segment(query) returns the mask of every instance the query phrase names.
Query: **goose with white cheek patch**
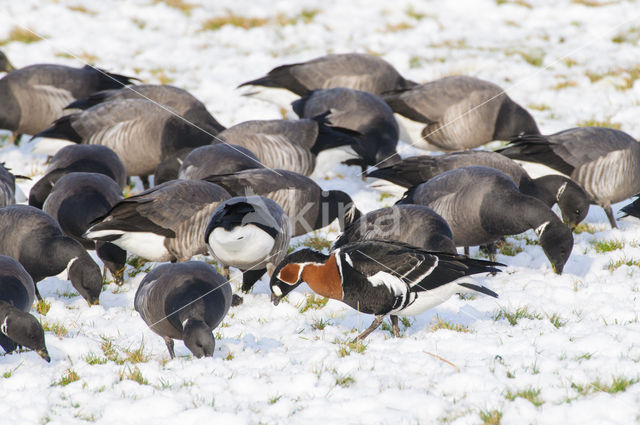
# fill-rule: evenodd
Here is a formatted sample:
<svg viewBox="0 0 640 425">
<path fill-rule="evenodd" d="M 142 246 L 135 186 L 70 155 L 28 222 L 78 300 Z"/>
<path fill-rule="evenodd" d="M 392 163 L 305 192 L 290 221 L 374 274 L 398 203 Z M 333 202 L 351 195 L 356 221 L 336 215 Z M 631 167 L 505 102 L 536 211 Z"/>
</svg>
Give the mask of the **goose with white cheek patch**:
<svg viewBox="0 0 640 425">
<path fill-rule="evenodd" d="M 22 205 L 12 205 L 0 209 L 0 254 L 9 256 L 19 261 L 32 278 L 35 283 L 49 276 L 55 276 L 68 269 L 68 278 L 74 287 L 90 305 L 98 304 L 102 286 L 102 277 L 99 267 L 80 244 L 73 239 L 64 235 L 57 221 L 49 215 L 34 207 Z M 42 299 L 36 287 L 35 291 L 38 299 Z"/>
<path fill-rule="evenodd" d="M 447 171 L 422 184 L 409 189 L 404 197 L 397 204 L 415 204 L 428 206 L 443 217 L 451 228 L 455 245 L 467 247 L 490 244 L 504 236 L 519 234 L 529 229 L 533 229 L 538 237 L 542 248 L 556 273 L 561 273 L 573 247 L 573 237 L 571 231 L 548 206 L 536 198 L 523 194 L 507 175 L 493 168 L 488 167 L 470 166 Z"/>
<path fill-rule="evenodd" d="M 279 205 L 270 199 L 258 196 L 232 198 L 220 204 L 213 214 L 205 232 L 205 238 L 210 253 L 219 263 L 237 268 L 243 271 L 243 279 L 242 290 L 246 292 L 250 291 L 256 281 L 262 277 L 268 268 L 274 268 L 286 256 L 290 238 L 290 224 L 287 216 Z"/>
<path fill-rule="evenodd" d="M 99 241 L 110 242 L 126 251 L 152 261 L 186 261 L 195 255 L 207 253 L 207 247 L 203 237 L 209 218 L 220 202 L 230 198 L 229 192 L 217 185 L 199 180 L 172 180 L 136 195 L 122 200 L 115 204 L 107 214 L 96 220 L 82 237 Z"/>
<path fill-rule="evenodd" d="M 44 331 L 39 321 L 33 316 L 29 312 L 33 304 L 35 293 L 35 286 L 30 276 L 20 263 L 10 257 L 0 255 L 0 344 L 6 353 L 10 353 L 19 346 L 23 346 L 32 349 L 46 361 L 50 363 L 50 358 L 45 344 Z"/>
<path fill-rule="evenodd" d="M 583 127 L 565 130 L 548 136 L 538 135 L 523 135 L 512 140 L 511 144 L 497 151 L 509 158 L 544 164 L 570 177 L 583 187 L 591 198 L 591 202 L 603 207 L 612 228 L 617 228 L 611 205 L 629 198 L 640 191 L 640 143 L 626 133 L 615 129 L 596 127 Z"/>
<path fill-rule="evenodd" d="M 568 177 L 556 174 L 552 174 L 533 179 L 520 164 L 498 153 L 487 151 L 471 150 L 433 156 L 425 155 L 406 158 L 393 165 L 370 172 L 367 176 L 386 180 L 401 187 L 403 193 L 408 187 L 416 186 L 446 171 L 466 166 L 484 166 L 494 168 L 503 172 L 511 178 L 518 187 L 522 193 L 538 198 L 550 207 L 557 203 L 562 214 L 563 219 L 568 226 L 573 227 L 580 223 L 587 215 L 589 208 L 590 200 L 589 196 L 582 187 Z"/>
<path fill-rule="evenodd" d="M 203 262 L 190 261 L 184 263 L 164 264 L 155 268 L 143 278 L 136 292 L 134 302 L 135 309 L 150 328 L 164 339 L 171 358 L 175 357 L 173 339 L 183 340 L 186 346 L 197 358 L 214 356 L 215 343 L 212 331 L 221 323 L 231 306 L 232 292 L 229 282 L 211 266 Z"/>
<path fill-rule="evenodd" d="M 287 256 L 275 269 L 271 278 L 272 301 L 277 305 L 279 300 L 304 281 L 318 295 L 341 301 L 361 312 L 375 315 L 373 322 L 366 330 L 356 337 L 355 341 L 362 340 L 377 328 L 388 313 L 391 317 L 394 335 L 399 336 L 398 316 L 415 315 L 442 303 L 455 293 L 478 292 L 497 297 L 496 293 L 466 277 L 473 274 L 498 272 L 502 264 L 469 258 L 461 255 L 430 252 L 398 242 L 371 240 L 346 244 L 327 255 L 310 249 L 302 249 Z"/>
<path fill-rule="evenodd" d="M 123 199 L 122 192 L 117 183 L 103 174 L 93 173 L 74 172 L 66 175 L 57 181 L 43 206 L 43 211 L 50 215 L 57 220 L 64 234 L 76 240 L 87 250 L 95 250 L 98 256 L 109 270 L 117 284 L 123 284 L 123 274 L 126 258 L 126 252 L 112 243 L 87 239 L 82 236 L 94 220 L 105 215 L 118 202 Z"/>
<path fill-rule="evenodd" d="M 46 199 L 57 180 L 69 173 L 76 172 L 98 173 L 107 176 L 117 183 L 123 189 L 127 183 L 127 179 L 124 165 L 115 152 L 106 146 L 96 145 L 70 145 L 59 150 L 51 159 L 48 165 L 44 176 L 37 181 L 31 189 L 29 195 L 29 205 L 41 209 Z"/>
<path fill-rule="evenodd" d="M 258 169 L 245 170 L 231 174 L 209 176 L 205 180 L 221 186 L 234 196 L 260 195 L 271 199 L 280 205 L 289 218 L 292 228 L 292 237 L 299 236 L 331 224 L 335 219 L 339 220 L 341 230 L 362 215 L 351 198 L 347 193 L 339 190 L 325 191 L 309 177 L 288 170 L 262 168 Z"/>
</svg>

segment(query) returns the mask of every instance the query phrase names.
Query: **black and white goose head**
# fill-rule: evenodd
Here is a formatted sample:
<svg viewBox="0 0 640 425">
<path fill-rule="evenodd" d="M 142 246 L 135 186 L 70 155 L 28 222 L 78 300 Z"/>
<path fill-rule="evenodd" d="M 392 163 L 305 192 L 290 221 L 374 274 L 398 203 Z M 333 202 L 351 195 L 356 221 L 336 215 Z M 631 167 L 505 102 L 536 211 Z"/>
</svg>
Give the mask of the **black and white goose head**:
<svg viewBox="0 0 640 425">
<path fill-rule="evenodd" d="M 559 220 L 551 220 L 543 223 L 538 226 L 534 230 L 538 237 L 542 248 L 545 254 L 551 263 L 553 271 L 558 274 L 562 274 L 565 265 L 572 251 L 574 242 L 571 230 Z"/>
<path fill-rule="evenodd" d="M 331 256 L 313 250 L 308 248 L 304 248 L 290 254 L 278 264 L 271 274 L 270 287 L 272 293 L 271 297 L 271 301 L 276 305 L 287 295 L 302 283 L 304 280 L 303 274 L 308 266 L 317 266 L 312 269 L 307 270 L 312 273 L 317 270 L 320 266 L 324 266 Z M 338 284 L 328 280 L 324 282 L 330 286 Z"/>
<path fill-rule="evenodd" d="M 249 196 L 232 198 L 220 204 L 213 214 L 205 231 L 205 240 L 211 254 L 216 258 L 228 265 L 256 263 L 266 259 L 271 253 L 281 232 L 280 226 L 270 211 L 270 204 L 275 204 L 272 200 L 259 196 Z"/>
<path fill-rule="evenodd" d="M 215 349 L 215 341 L 210 328 L 202 321 L 194 318 L 188 318 L 183 324 L 182 338 L 186 347 L 192 352 L 194 356 L 198 358 L 207 357 L 212 357 Z"/>
<path fill-rule="evenodd" d="M 46 361 L 50 362 L 50 357 L 45 342 L 44 331 L 39 321 L 33 316 L 14 307 L 10 304 L 4 301 L 0 301 L 0 338 L 0 343 L 7 353 L 15 349 L 15 345 L 26 347 L 32 349 Z"/>
</svg>

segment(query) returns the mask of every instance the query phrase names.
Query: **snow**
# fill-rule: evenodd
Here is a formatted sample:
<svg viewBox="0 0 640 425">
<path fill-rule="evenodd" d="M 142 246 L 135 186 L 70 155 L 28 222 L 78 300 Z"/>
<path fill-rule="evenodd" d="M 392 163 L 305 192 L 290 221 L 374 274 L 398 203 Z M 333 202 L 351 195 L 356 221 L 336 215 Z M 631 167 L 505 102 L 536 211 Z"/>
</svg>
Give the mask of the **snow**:
<svg viewBox="0 0 640 425">
<path fill-rule="evenodd" d="M 336 300 L 300 313 L 310 291 L 304 284 L 275 308 L 269 301 L 267 278 L 262 279 L 241 306 L 233 308 L 217 330 L 215 357 L 195 360 L 180 341 L 176 341 L 176 360 L 170 360 L 163 340 L 147 328 L 133 308 L 133 297 L 144 272 L 135 275 L 130 267 L 122 288 L 109 283 L 100 297 L 101 305 L 90 307 L 77 295 L 64 275 L 45 279 L 38 285 L 51 307 L 46 316 L 33 313 L 50 326 L 63 325 L 67 332 L 45 332 L 52 363 L 45 363 L 33 351 L 0 356 L 0 424 L 163 424 L 208 422 L 226 424 L 389 424 L 444 423 L 457 425 L 487 423 L 489 414 L 499 412 L 502 424 L 627 424 L 640 422 L 640 383 L 613 394 L 604 390 L 615 379 L 640 379 L 640 271 L 637 265 L 610 267 L 618 261 L 640 260 L 640 222 L 632 218 L 620 220 L 620 230 L 610 230 L 602 210 L 593 206 L 585 220 L 596 232 L 576 234 L 573 252 L 562 276 L 554 275 L 540 247 L 520 238 L 507 238 L 523 251 L 513 256 L 499 255 L 497 260 L 508 264 L 503 273 L 479 279 L 501 296 L 497 299 L 480 296 L 467 300 L 456 297 L 411 319 L 401 338 L 393 338 L 388 330 L 378 329 L 366 339 L 364 352 L 345 343 L 367 327 L 373 317 L 357 313 Z M 625 132 L 640 138 L 640 82 L 626 83 L 639 58 L 637 1 L 600 2 L 603 6 L 589 6 L 590 1 L 388 1 L 198 0 L 105 2 L 94 0 L 4 0 L 0 17 L 0 39 L 5 39 L 14 28 L 28 27 L 47 39 L 32 43 L 10 42 L 2 47 L 15 66 L 49 62 L 80 66 L 84 61 L 152 83 L 168 81 L 197 95 L 221 123 L 230 125 L 251 119 L 281 118 L 280 107 L 241 95 L 236 85 L 261 76 L 277 65 L 307 60 L 327 53 L 356 51 L 377 54 L 392 63 L 406 78 L 422 82 L 453 74 L 470 74 L 502 85 L 513 99 L 531 110 L 543 133 L 552 133 L 588 120 L 617 122 Z M 342 189 L 350 194 L 363 212 L 392 204 L 398 197 L 384 197 L 361 180 L 358 169 L 336 164 L 336 153 L 324 153 L 313 177 L 324 189 Z M 0 140 L 0 159 L 18 174 L 34 177 L 17 183 L 25 194 L 45 170 L 45 155 L 32 153 L 32 142 L 16 147 Z M 201 29 L 209 18 L 231 15 L 268 20 L 266 25 L 245 29 L 229 25 L 214 31 Z M 511 313 L 526 306 L 528 313 L 513 326 L 504 318 L 493 320 L 500 310 Z M 596 253 L 596 241 L 623 241 L 623 248 Z M 469 332 L 433 328 L 438 320 L 465 327 Z M 339 232 L 335 224 L 317 235 L 333 240 Z M 142 347 L 145 361 L 134 363 L 128 353 Z M 421 151 L 402 143 L 398 150 L 404 157 Z M 72 370 L 80 379 L 65 385 L 58 384 Z M 527 389 L 537 405 L 518 395 Z M 188 13 L 170 5 L 193 4 Z M 305 11 L 318 11 L 308 19 L 300 18 Z M 238 286 L 240 275 L 234 270 L 232 283 Z M 128 378 L 139 371 L 142 383 Z M 613 206 L 616 215 L 625 202 Z M 280 25 L 288 17 L 296 23 Z"/>
</svg>

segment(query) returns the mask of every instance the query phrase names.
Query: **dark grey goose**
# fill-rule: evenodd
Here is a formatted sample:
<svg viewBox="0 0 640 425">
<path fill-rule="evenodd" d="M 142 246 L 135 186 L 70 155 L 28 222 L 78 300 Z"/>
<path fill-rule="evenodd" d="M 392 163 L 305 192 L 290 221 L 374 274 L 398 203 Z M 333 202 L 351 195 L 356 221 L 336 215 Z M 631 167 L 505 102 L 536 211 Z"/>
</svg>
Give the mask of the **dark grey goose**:
<svg viewBox="0 0 640 425">
<path fill-rule="evenodd" d="M 44 176 L 39 179 L 31 189 L 29 195 L 29 205 L 41 208 L 57 180 L 68 173 L 79 172 L 99 173 L 105 175 L 113 180 L 122 188 L 126 187 L 127 179 L 124 165 L 116 153 L 108 147 L 99 145 L 77 145 L 73 144 L 60 149 L 52 158 L 48 165 Z"/>
<path fill-rule="evenodd" d="M 469 166 L 447 171 L 440 174 L 428 181 L 410 189 L 399 204 L 416 204 L 428 206 L 445 219 L 450 226 L 455 244 L 464 247 L 491 244 L 503 236 L 518 234 L 532 228 L 538 237 L 542 248 L 555 271 L 560 274 L 573 248 L 573 236 L 568 227 L 541 201 L 536 198 L 523 194 L 507 175 L 493 168 L 476 166 Z"/>
<path fill-rule="evenodd" d="M 629 198 L 640 191 L 640 144 L 632 137 L 624 132 L 608 128 L 594 127 L 584 127 L 565 130 L 548 136 L 536 135 L 527 135 L 514 139 L 511 144 L 498 151 L 504 155 L 513 159 L 544 164 L 570 177 L 584 188 L 591 198 L 591 202 L 600 206 L 604 209 L 612 228 L 617 227 L 611 205 Z"/>
<path fill-rule="evenodd" d="M 112 243 L 92 240 L 82 237 L 92 222 L 108 213 L 113 206 L 123 198 L 121 189 L 115 181 L 105 175 L 96 173 L 73 172 L 64 176 L 57 181 L 43 206 L 43 211 L 50 215 L 57 220 L 64 234 L 76 240 L 87 250 L 95 250 L 98 256 L 109 270 L 117 283 L 121 285 L 126 258 L 126 252 Z"/>
<path fill-rule="evenodd" d="M 198 180 L 174 180 L 162 184 L 131 197 L 122 200 L 115 204 L 107 214 L 97 220 L 84 235 L 85 238 L 112 243 L 129 252 L 152 261 L 187 261 L 194 255 L 207 253 L 207 247 L 203 235 L 211 215 L 220 202 L 230 198 L 229 192 L 214 184 Z"/>
<path fill-rule="evenodd" d="M 346 162 L 351 165 L 358 165 L 365 169 L 367 165 L 380 167 L 391 165 L 400 160 L 396 150 L 399 134 L 399 129 L 391 109 L 381 98 L 371 93 L 347 88 L 331 88 L 333 89 L 314 90 L 292 104 L 294 112 L 301 118 L 311 118 L 327 111 L 331 111 L 327 117 L 332 125 L 356 131 L 361 134 L 359 138 L 360 143 L 352 147 L 360 157 Z"/>
<path fill-rule="evenodd" d="M 220 264 L 237 268 L 243 272 L 243 279 L 242 290 L 246 292 L 250 291 L 256 281 L 264 275 L 268 268 L 274 269 L 287 254 L 290 238 L 290 223 L 287 216 L 279 205 L 271 199 L 256 195 L 244 197 L 235 197 L 222 202 L 214 212 L 205 231 L 204 237 L 211 255 Z"/>
<path fill-rule="evenodd" d="M 209 144 L 212 140 L 211 136 L 186 121 L 176 113 L 162 108 L 150 101 L 141 99 L 123 99 L 96 105 L 84 111 L 65 116 L 57 120 L 53 126 L 35 136 L 67 140 L 71 143 L 103 145 L 113 149 L 124 164 L 128 176 L 141 176 L 145 182 L 147 176 L 153 174 L 158 164 L 179 150 L 188 147 L 192 148 Z M 39 142 L 45 146 L 49 141 L 46 139 Z"/>
<path fill-rule="evenodd" d="M 394 112 L 418 123 L 419 134 L 413 134 L 410 141 L 417 147 L 430 150 L 454 151 L 474 148 L 494 140 L 508 140 L 520 134 L 539 134 L 537 124 L 529 112 L 509 98 L 502 88 L 490 82 L 467 76 L 451 76 L 382 96 Z"/>
<path fill-rule="evenodd" d="M 289 218 L 292 228 L 291 237 L 299 236 L 331 224 L 335 219 L 339 220 L 341 229 L 361 216 L 360 212 L 351 198 L 347 193 L 339 190 L 323 191 L 321 187 L 310 178 L 294 172 L 285 170 L 253 169 L 229 174 L 206 177 L 206 180 L 225 188 L 233 196 L 241 196 L 260 195 L 271 199 L 281 206 Z"/>
<path fill-rule="evenodd" d="M 18 69 L 9 73 L 0 79 L 0 96 L 3 100 L 0 110 L 0 129 L 7 129 L 16 133 L 34 135 L 46 129 L 56 120 L 65 115 L 64 108 L 71 102 L 77 99 L 84 98 L 97 91 L 121 87 L 132 83 L 132 78 L 107 72 L 88 66 L 77 68 L 52 64 L 35 64 Z"/>
<path fill-rule="evenodd" d="M 4 163 L 0 163 L 0 207 L 3 207 L 7 205 L 15 204 L 15 177 L 4 165 Z"/>
<path fill-rule="evenodd" d="M 23 205 L 11 205 L 0 209 L 0 255 L 7 255 L 19 261 L 36 283 L 49 276 L 55 276 L 68 269 L 68 279 L 81 296 L 91 305 L 98 304 L 102 286 L 102 277 L 99 267 L 83 247 L 75 240 L 64 235 L 57 221 L 49 215 L 34 207 Z M 36 297 L 41 298 L 36 286 Z"/>
<path fill-rule="evenodd" d="M 183 263 L 165 264 L 156 267 L 143 278 L 136 292 L 134 302 L 135 309 L 151 330 L 162 337 L 165 341 L 171 358 L 175 357 L 173 339 L 183 340 L 187 348 L 198 358 L 214 356 L 215 343 L 212 332 L 223 320 L 231 306 L 232 292 L 229 282 L 211 266 L 203 262 L 191 261 Z"/>
<path fill-rule="evenodd" d="M 220 144 L 204 146 L 196 148 L 187 155 L 179 168 L 177 177 L 183 179 L 202 179 L 211 175 L 227 174 L 248 169 L 261 168 L 265 168 L 255 154 L 248 149 L 241 146 L 224 144 Z"/>
<path fill-rule="evenodd" d="M 0 255 L 0 345 L 7 354 L 13 351 L 19 346 L 23 346 L 32 349 L 46 361 L 50 363 L 50 358 L 46 347 L 43 328 L 39 321 L 29 313 L 33 305 L 35 294 L 35 286 L 31 277 L 20 263 L 8 256 Z"/>
<path fill-rule="evenodd" d="M 589 197 L 582 187 L 568 177 L 554 174 L 532 179 L 523 167 L 516 162 L 498 153 L 488 151 L 472 150 L 432 156 L 426 155 L 406 158 L 389 167 L 382 168 L 368 173 L 367 177 L 384 179 L 403 187 L 408 188 L 427 181 L 445 171 L 465 166 L 485 166 L 497 169 L 503 172 L 513 180 L 522 193 L 538 198 L 550 207 L 557 203 L 561 211 L 565 223 L 571 227 L 575 226 L 586 217 L 589 207 Z"/>
<path fill-rule="evenodd" d="M 421 205 L 395 205 L 395 206 L 378 209 L 367 213 L 349 225 L 334 243 L 332 250 L 352 242 L 375 239 L 402 242 L 429 251 L 444 252 L 456 254 L 457 252 L 451 229 L 445 219 L 428 207 Z"/>
</svg>

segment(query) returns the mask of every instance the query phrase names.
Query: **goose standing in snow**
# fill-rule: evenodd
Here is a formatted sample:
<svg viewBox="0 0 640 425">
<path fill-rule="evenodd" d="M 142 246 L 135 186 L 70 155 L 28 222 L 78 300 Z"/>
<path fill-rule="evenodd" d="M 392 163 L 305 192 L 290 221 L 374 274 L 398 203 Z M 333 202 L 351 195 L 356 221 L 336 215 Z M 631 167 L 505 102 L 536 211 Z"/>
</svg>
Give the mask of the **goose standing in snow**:
<svg viewBox="0 0 640 425">
<path fill-rule="evenodd" d="M 331 126 L 326 120 L 326 113 L 311 119 L 303 119 L 295 121 L 287 120 L 269 120 L 249 121 L 238 124 L 227 129 L 218 135 L 219 139 L 229 144 L 242 146 L 254 153 L 265 167 L 289 170 L 305 175 L 309 175 L 314 171 L 317 153 L 327 149 L 348 145 L 356 145 L 360 142 L 354 138 L 358 133 L 345 129 Z"/>
<path fill-rule="evenodd" d="M 94 173 L 74 172 L 64 176 L 57 181 L 43 206 L 43 211 L 50 215 L 57 220 L 64 234 L 76 240 L 87 250 L 95 250 L 98 256 L 109 270 L 117 283 L 121 285 L 126 258 L 126 252 L 109 242 L 95 241 L 82 237 L 92 222 L 108 213 L 113 206 L 123 198 L 121 189 L 112 179 L 102 174 Z"/>
<path fill-rule="evenodd" d="M 362 215 L 350 196 L 344 192 L 339 190 L 324 191 L 312 179 L 292 171 L 263 169 L 252 169 L 242 171 L 232 174 L 209 176 L 206 180 L 221 186 L 234 196 L 260 195 L 271 199 L 281 206 L 291 222 L 292 229 L 291 233 L 292 237 L 299 236 L 331 224 L 335 219 L 339 220 L 341 230 Z"/>
<path fill-rule="evenodd" d="M 43 177 L 39 179 L 31 189 L 29 195 L 29 205 L 41 208 L 54 185 L 61 177 L 69 173 L 78 172 L 99 173 L 105 175 L 115 181 L 123 189 L 127 183 L 125 169 L 123 163 L 113 150 L 105 146 L 97 145 L 70 145 L 59 150 L 51 159 Z"/>
<path fill-rule="evenodd" d="M 196 260 L 183 263 L 160 265 L 147 274 L 141 282 L 136 292 L 134 302 L 135 309 L 152 331 L 163 337 L 171 358 L 175 358 L 173 339 L 183 340 L 186 346 L 197 358 L 214 356 L 215 343 L 212 332 L 223 320 L 231 306 L 232 292 L 230 284 L 210 265 Z"/>
<path fill-rule="evenodd" d="M 498 272 L 499 263 L 472 259 L 461 255 L 429 252 L 403 243 L 377 240 L 369 240 L 346 244 L 327 255 L 310 249 L 302 249 L 287 256 L 274 271 L 270 282 L 273 303 L 277 305 L 281 299 L 304 281 L 318 295 L 341 301 L 360 312 L 374 314 L 375 318 L 369 328 L 356 337 L 354 341 L 359 341 L 365 338 L 381 324 L 385 315 L 390 314 L 394 335 L 399 336 L 398 315 L 416 315 L 445 301 L 453 294 L 474 291 L 497 297 L 496 293 L 468 278 L 463 281 L 464 277 L 480 273 Z"/>
<path fill-rule="evenodd" d="M 23 205 L 11 205 L 0 209 L 0 255 L 7 255 L 19 261 L 32 278 L 35 284 L 46 277 L 59 275 L 63 270 L 68 270 L 68 278 L 73 286 L 90 305 L 98 304 L 102 286 L 102 277 L 99 267 L 80 244 L 75 240 L 64 235 L 57 221 L 49 215 L 34 207 Z M 36 286 L 35 291 L 38 299 L 42 299 Z"/>
<path fill-rule="evenodd" d="M 465 247 L 491 244 L 503 236 L 518 234 L 533 228 L 539 239 L 541 246 L 556 273 L 561 273 L 573 247 L 573 237 L 571 231 L 542 201 L 522 193 L 511 179 L 505 173 L 489 167 L 470 166 L 447 171 L 423 183 L 408 190 L 405 196 L 397 204 L 416 204 L 428 206 L 445 219 L 451 228 L 456 245 Z"/>
<path fill-rule="evenodd" d="M 15 204 L 15 177 L 4 165 L 4 163 L 0 163 L 0 208 L 8 205 Z"/>
<path fill-rule="evenodd" d="M 575 226 L 586 217 L 589 207 L 589 197 L 582 187 L 568 177 L 555 174 L 547 175 L 533 180 L 523 167 L 514 161 L 498 153 L 487 151 L 480 151 L 472 150 L 432 156 L 425 155 L 407 158 L 393 165 L 370 172 L 366 176 L 387 180 L 404 188 L 415 186 L 428 180 L 443 172 L 453 169 L 466 166 L 484 166 L 494 168 L 503 172 L 513 180 L 522 193 L 538 198 L 551 208 L 556 202 L 561 210 L 564 221 L 571 227 Z"/>
<path fill-rule="evenodd" d="M 214 212 L 205 231 L 204 237 L 212 257 L 221 264 L 238 268 L 243 272 L 242 291 L 249 292 L 257 280 L 263 276 L 269 266 L 272 270 L 286 256 L 290 238 L 290 223 L 288 217 L 277 203 L 268 198 L 257 196 L 231 198 L 221 203 Z"/>
<path fill-rule="evenodd" d="M 64 108 L 71 102 L 77 99 L 84 98 L 97 91 L 121 87 L 132 83 L 132 78 L 107 72 L 90 66 L 79 68 L 50 64 L 37 64 L 24 67 L 11 72 L 0 79 L 0 96 L 3 100 L 0 110 L 0 129 L 10 130 L 16 134 L 25 134 L 34 135 L 46 129 L 56 120 L 65 115 Z"/>
<path fill-rule="evenodd" d="M 539 134 L 537 124 L 529 112 L 509 98 L 502 88 L 490 82 L 467 76 L 451 76 L 384 95 L 384 99 L 394 112 L 408 119 L 403 121 L 405 127 L 414 130 L 407 141 L 422 149 L 449 151 L 472 149 L 494 140 L 508 140 L 520 134 Z"/>
<path fill-rule="evenodd" d="M 0 255 L 0 345 L 6 353 L 10 353 L 19 346 L 23 346 L 32 349 L 46 361 L 50 363 L 50 358 L 45 344 L 44 331 L 39 321 L 29 313 L 35 297 L 35 286 L 31 277 L 20 263 L 8 256 Z"/>
<path fill-rule="evenodd" d="M 594 127 L 584 127 L 565 130 L 548 136 L 538 135 L 525 135 L 514 139 L 511 144 L 498 151 L 509 158 L 544 164 L 570 177 L 584 188 L 591 198 L 592 203 L 600 205 L 604 210 L 613 229 L 617 227 L 611 204 L 625 200 L 640 191 L 640 143 L 625 132 L 608 128 Z"/>
<path fill-rule="evenodd" d="M 123 162 L 128 176 L 140 176 L 148 188 L 147 177 L 152 174 L 160 163 L 182 148 L 202 146 L 210 143 L 212 138 L 208 133 L 194 126 L 172 111 L 164 109 L 150 101 L 142 99 L 124 99 L 98 104 L 82 112 L 67 115 L 57 120 L 53 126 L 33 136 L 68 140 L 65 144 L 75 143 L 104 145 L 111 148 Z M 51 139 L 44 139 L 37 144 L 45 149 Z M 58 140 L 55 147 L 61 146 Z"/>
<path fill-rule="evenodd" d="M 358 165 L 364 170 L 367 165 L 382 167 L 391 165 L 400 160 L 396 150 L 399 134 L 399 130 L 392 111 L 382 99 L 372 93 L 346 88 L 334 88 L 322 90 L 314 90 L 292 104 L 294 112 L 301 118 L 311 118 L 330 110 L 327 118 L 333 125 L 355 131 L 361 134 L 359 138 L 360 143 L 352 146 L 360 158 L 347 161 L 348 165 Z"/>
<path fill-rule="evenodd" d="M 365 214 L 348 226 L 334 243 L 333 250 L 352 242 L 374 239 L 381 240 L 388 240 L 402 242 L 429 251 L 445 252 L 456 254 L 457 252 L 452 233 L 447 222 L 433 210 L 422 205 L 394 205 L 396 206 L 378 209 Z"/>
<path fill-rule="evenodd" d="M 127 251 L 151 261 L 187 261 L 194 255 L 207 253 L 207 246 L 203 237 L 209 218 L 220 202 L 230 198 L 229 193 L 218 185 L 199 180 L 174 180 L 162 184 L 131 197 L 123 199 L 114 205 L 106 215 L 96 220 L 83 236 L 89 239 L 110 242 Z"/>
<path fill-rule="evenodd" d="M 174 111 L 184 118 L 188 121 L 201 128 L 213 136 L 225 129 L 209 112 L 203 103 L 187 91 L 174 86 L 168 85 L 141 84 L 141 85 L 130 86 L 97 92 L 87 98 L 78 100 L 68 105 L 67 108 L 84 110 L 96 105 L 102 103 L 127 99 L 143 99 L 155 102 Z"/>
</svg>

